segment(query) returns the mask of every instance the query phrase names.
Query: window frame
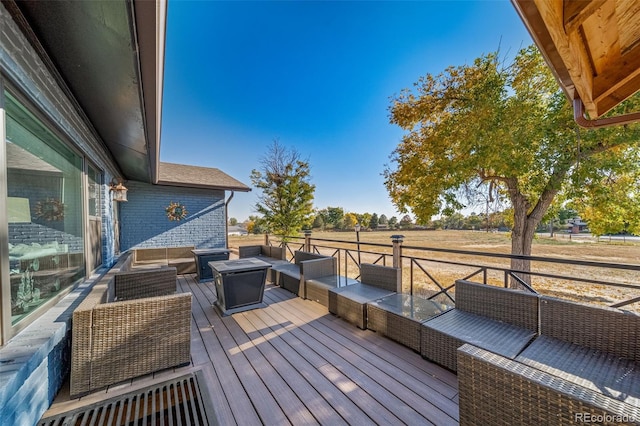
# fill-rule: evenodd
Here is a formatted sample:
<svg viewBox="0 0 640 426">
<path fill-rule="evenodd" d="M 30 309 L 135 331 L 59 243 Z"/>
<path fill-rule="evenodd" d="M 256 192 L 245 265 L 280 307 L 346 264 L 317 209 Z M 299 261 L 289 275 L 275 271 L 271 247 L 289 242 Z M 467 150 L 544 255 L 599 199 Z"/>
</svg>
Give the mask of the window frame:
<svg viewBox="0 0 640 426">
<path fill-rule="evenodd" d="M 0 73 L 0 179 L 0 198 L 5 206 L 8 194 L 6 146 L 6 128 L 7 122 L 5 93 L 7 92 L 26 108 L 32 115 L 68 149 L 80 159 L 80 179 L 82 187 L 80 191 L 81 215 L 81 221 L 80 226 L 82 230 L 84 275 L 50 299 L 45 302 L 26 317 L 16 324 L 12 324 L 11 311 L 11 294 L 8 245 L 9 241 L 8 230 L 8 218 L 6 208 L 0 208 L 0 346 L 4 346 L 7 342 L 43 315 L 63 298 L 77 287 L 91 273 L 87 264 L 87 229 L 89 225 L 88 204 L 87 165 L 89 161 L 85 153 L 81 151 L 67 134 L 22 91 L 17 86 L 10 83 L 4 74 Z M 103 171 L 94 166 L 102 175 L 103 180 Z"/>
</svg>

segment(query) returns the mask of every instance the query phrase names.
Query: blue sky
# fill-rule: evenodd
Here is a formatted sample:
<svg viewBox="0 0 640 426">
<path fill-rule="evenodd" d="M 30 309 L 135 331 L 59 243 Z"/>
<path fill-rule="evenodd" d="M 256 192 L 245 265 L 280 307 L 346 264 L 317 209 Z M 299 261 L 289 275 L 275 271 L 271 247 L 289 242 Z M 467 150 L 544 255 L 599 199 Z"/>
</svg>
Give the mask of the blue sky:
<svg viewBox="0 0 640 426">
<path fill-rule="evenodd" d="M 343 207 L 346 212 L 386 214 L 400 216 L 390 201 L 381 174 L 404 133 L 388 121 L 390 98 L 428 73 L 437 74 L 449 66 L 470 63 L 478 56 L 500 49 L 502 55 L 508 57 L 533 42 L 509 1 L 423 1 L 419 2 L 345 1 L 307 2 L 281 1 L 195 1 L 171 0 L 168 7 L 161 149 L 161 161 L 218 168 L 251 187 L 250 174 L 275 138 L 287 147 L 296 149 L 310 164 L 317 208 Z M 241 221 L 253 213 L 257 192 L 237 193 L 230 205 L 229 215 Z"/>
</svg>

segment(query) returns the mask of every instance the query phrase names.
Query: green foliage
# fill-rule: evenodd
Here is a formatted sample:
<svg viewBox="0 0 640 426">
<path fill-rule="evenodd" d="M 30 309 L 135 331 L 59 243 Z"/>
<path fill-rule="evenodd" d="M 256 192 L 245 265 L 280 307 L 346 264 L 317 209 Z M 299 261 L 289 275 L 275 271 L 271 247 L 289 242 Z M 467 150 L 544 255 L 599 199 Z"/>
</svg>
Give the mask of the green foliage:
<svg viewBox="0 0 640 426">
<path fill-rule="evenodd" d="M 597 236 L 622 233 L 640 234 L 640 170 L 637 165 L 640 164 L 640 153 L 637 147 L 627 147 L 625 156 L 616 156 L 609 152 L 598 157 L 601 166 L 585 180 L 583 186 L 575 190 L 576 198 L 571 204 L 589 224 L 590 231 Z"/>
<path fill-rule="evenodd" d="M 311 228 L 324 230 L 325 228 L 325 223 L 322 215 L 318 214 L 317 214 L 314 219 L 312 226 L 313 227 Z"/>
<path fill-rule="evenodd" d="M 370 227 L 371 215 L 370 213 L 364 213 L 362 214 L 356 214 L 358 224 L 359 223 L 364 228 L 368 228 Z"/>
<path fill-rule="evenodd" d="M 371 216 L 369 223 L 369 228 L 374 230 L 378 228 L 379 220 L 380 220 L 377 214 L 375 213 L 374 212 Z"/>
<path fill-rule="evenodd" d="M 608 159 L 607 166 L 615 171 L 631 157 L 620 148 L 634 144 L 633 152 L 637 152 L 640 126 L 636 125 L 590 131 L 579 129 L 573 120 L 571 107 L 536 48 L 532 46 L 520 51 L 510 65 L 504 67 L 497 53 L 482 56 L 469 65 L 448 68 L 440 75 L 426 75 L 415 84 L 413 90 L 404 90 L 391 102 L 390 120 L 407 131 L 391 158 L 396 168 L 387 167 L 384 173 L 386 187 L 392 200 L 401 212 L 411 211 L 419 222 L 426 222 L 434 215 L 441 213 L 450 214 L 463 207 L 460 196 L 465 189 L 482 184 L 495 188 L 499 195 L 507 198 L 511 206 L 512 217 L 502 221 L 513 224 L 512 251 L 516 254 L 529 254 L 534 231 L 554 201 L 560 203 L 570 199 L 576 190 L 594 191 L 596 179 L 604 169 L 602 156 Z M 640 104 L 637 98 L 627 101 L 624 107 L 639 109 Z M 595 200 L 581 192 L 582 199 Z"/>
<path fill-rule="evenodd" d="M 236 218 L 232 217 L 230 218 L 229 219 L 229 225 L 232 226 L 236 226 L 238 224 L 238 220 Z"/>
<path fill-rule="evenodd" d="M 255 210 L 261 214 L 268 231 L 283 238 L 297 234 L 303 227 L 311 225 L 311 215 L 313 211 L 313 202 L 315 187 L 310 181 L 310 167 L 308 161 L 302 161 L 297 151 L 287 149 L 275 141 L 261 161 L 261 170 L 253 170 L 251 174 L 251 180 L 254 186 L 261 191 L 258 202 L 255 206 Z"/>
<path fill-rule="evenodd" d="M 395 229 L 398 223 L 398 220 L 396 216 L 392 216 L 387 222 L 390 229 Z"/>
</svg>

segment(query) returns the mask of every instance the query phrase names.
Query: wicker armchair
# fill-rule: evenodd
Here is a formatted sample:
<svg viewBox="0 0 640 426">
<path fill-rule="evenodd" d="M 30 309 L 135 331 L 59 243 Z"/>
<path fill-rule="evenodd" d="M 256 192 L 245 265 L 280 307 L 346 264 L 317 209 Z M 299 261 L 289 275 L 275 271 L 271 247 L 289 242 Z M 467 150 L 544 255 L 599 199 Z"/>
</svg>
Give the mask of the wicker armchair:
<svg viewBox="0 0 640 426">
<path fill-rule="evenodd" d="M 92 288 L 89 294 L 73 313 L 70 394 L 74 398 L 125 380 L 171 367 L 190 364 L 191 293 L 176 294 L 176 268 L 164 268 L 131 272 L 127 270 L 131 259 L 120 262 Z"/>
<path fill-rule="evenodd" d="M 343 287 L 330 289 L 328 299 L 329 311 L 362 329 L 367 329 L 367 303 L 400 292 L 401 286 L 401 277 L 399 268 L 395 268 L 372 264 L 362 264 L 360 267 L 360 277 L 361 283 L 350 285 Z"/>
</svg>

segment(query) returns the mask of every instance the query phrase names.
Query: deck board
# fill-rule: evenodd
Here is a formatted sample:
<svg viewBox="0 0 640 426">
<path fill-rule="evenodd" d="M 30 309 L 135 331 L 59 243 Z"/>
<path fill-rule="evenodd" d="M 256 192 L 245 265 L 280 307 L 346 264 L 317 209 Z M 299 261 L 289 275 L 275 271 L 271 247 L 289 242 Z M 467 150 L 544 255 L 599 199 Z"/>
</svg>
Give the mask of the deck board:
<svg viewBox="0 0 640 426">
<path fill-rule="evenodd" d="M 306 330 L 313 341 L 324 343 L 321 350 L 329 364 L 336 366 L 350 378 L 360 387 L 367 390 L 370 395 L 379 403 L 390 409 L 402 421 L 409 424 L 424 423 L 427 416 L 431 417 L 428 421 L 434 421 L 439 424 L 452 424 L 451 416 L 443 415 L 437 416 L 444 406 L 454 411 L 457 405 L 452 402 L 418 380 L 409 376 L 398 366 L 390 363 L 387 357 L 383 358 L 370 352 L 371 348 L 362 347 L 352 339 L 347 339 L 322 324 L 322 319 L 330 314 L 324 311 L 322 316 L 312 321 L 305 317 L 304 311 L 291 306 L 288 318 L 301 317 L 298 325 L 302 330 Z M 307 306 L 322 306 L 310 301 L 304 301 L 296 300 Z M 429 397 L 441 396 L 433 403 L 421 395 Z M 410 382 L 408 386 L 398 380 L 398 375 Z M 400 359 L 394 361 L 402 364 Z M 394 395 L 402 395 L 401 399 Z M 456 396 L 454 391 L 451 396 Z"/>
<path fill-rule="evenodd" d="M 124 382 L 77 400 L 71 400 L 62 391 L 49 412 L 69 409 L 115 395 L 197 369 L 202 369 L 218 422 L 222 425 L 294 424 L 357 425 L 382 424 L 422 424 L 450 425 L 458 423 L 458 392 L 456 375 L 423 359 L 419 354 L 369 330 L 361 330 L 330 314 L 324 306 L 298 297 L 278 287 L 267 285 L 264 298 L 267 307 L 223 317 L 213 305 L 216 296 L 212 283 L 198 283 L 195 274 L 178 276 L 178 290 L 193 293 L 192 313 L 191 366 L 172 369 Z"/>
</svg>

